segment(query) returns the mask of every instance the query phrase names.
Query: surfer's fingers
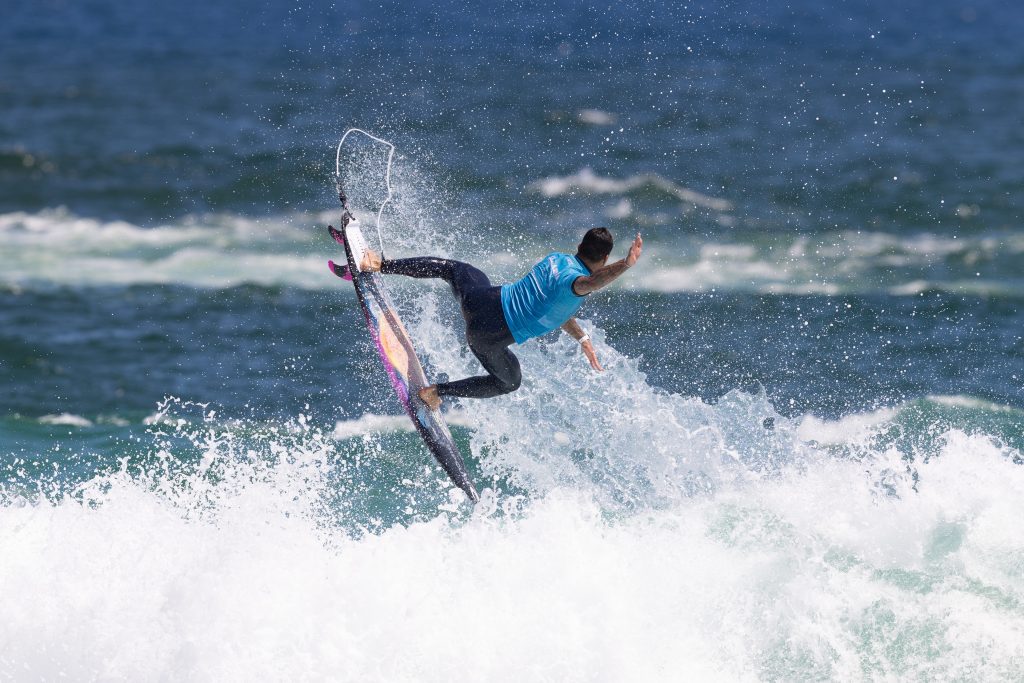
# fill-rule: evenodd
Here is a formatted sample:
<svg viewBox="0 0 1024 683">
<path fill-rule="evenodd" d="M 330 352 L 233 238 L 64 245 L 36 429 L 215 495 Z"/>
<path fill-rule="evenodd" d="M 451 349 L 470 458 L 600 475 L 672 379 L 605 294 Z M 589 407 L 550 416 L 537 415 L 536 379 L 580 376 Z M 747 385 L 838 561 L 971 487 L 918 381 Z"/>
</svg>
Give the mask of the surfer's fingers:
<svg viewBox="0 0 1024 683">
<path fill-rule="evenodd" d="M 638 232 L 637 235 L 629 250 L 627 261 L 630 265 L 634 264 L 639 258 L 642 252 L 643 242 L 641 235 Z"/>
</svg>

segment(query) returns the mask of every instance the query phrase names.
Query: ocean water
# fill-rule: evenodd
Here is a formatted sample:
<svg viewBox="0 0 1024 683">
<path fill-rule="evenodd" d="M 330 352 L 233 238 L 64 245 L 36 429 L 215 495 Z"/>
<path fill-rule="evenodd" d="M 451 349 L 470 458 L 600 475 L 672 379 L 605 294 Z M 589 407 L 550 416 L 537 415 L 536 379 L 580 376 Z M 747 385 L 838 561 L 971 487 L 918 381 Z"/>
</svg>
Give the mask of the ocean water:
<svg viewBox="0 0 1024 683">
<path fill-rule="evenodd" d="M 519 3 L 473 8 L 454 3 L 271 2 L 249 7 L 187 1 L 152 7 L 95 0 L 18 3 L 0 27 L 0 680 L 531 680 L 570 681 L 1021 680 L 1024 676 L 1024 189 L 1019 94 L 1024 78 L 1024 10 L 1006 3 L 671 3 Z M 431 460 L 392 394 L 349 287 L 325 268 L 339 253 L 324 228 L 339 217 L 333 181 L 336 141 L 355 125 L 394 142 L 393 199 L 380 226 L 387 255 L 430 254 L 470 260 L 498 282 L 514 279 L 550 250 L 571 251 L 586 227 L 608 225 L 622 245 L 641 231 L 646 247 L 639 265 L 580 310 L 607 372 L 592 373 L 572 342 L 558 334 L 517 347 L 525 378 L 519 392 L 488 401 L 449 401 L 447 416 L 483 499 L 473 508 Z M 442 284 L 394 279 L 391 287 L 430 376 L 476 374 L 452 299 Z M 382 149 L 354 139 L 343 169 L 349 196 L 369 226 L 384 195 Z"/>
</svg>

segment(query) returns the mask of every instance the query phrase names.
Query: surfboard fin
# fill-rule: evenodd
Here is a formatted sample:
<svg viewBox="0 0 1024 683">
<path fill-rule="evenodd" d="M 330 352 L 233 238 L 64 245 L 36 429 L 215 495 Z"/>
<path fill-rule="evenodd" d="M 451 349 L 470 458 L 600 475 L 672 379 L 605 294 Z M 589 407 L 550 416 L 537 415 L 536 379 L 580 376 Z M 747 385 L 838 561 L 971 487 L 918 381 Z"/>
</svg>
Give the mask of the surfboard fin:
<svg viewBox="0 0 1024 683">
<path fill-rule="evenodd" d="M 348 266 L 342 266 L 333 262 L 333 260 L 329 260 L 328 265 L 331 271 L 337 276 L 348 281 L 352 281 L 353 277 Z"/>
<path fill-rule="evenodd" d="M 329 233 L 334 240 L 338 243 L 344 246 L 345 242 L 345 238 L 343 233 L 332 226 L 329 225 L 328 228 Z"/>
<path fill-rule="evenodd" d="M 357 272 L 361 272 L 366 253 L 369 251 L 360 231 L 356 230 L 348 236 L 332 226 L 328 226 L 328 230 L 332 238 L 352 253 L 354 264 L 354 268 Z"/>
<path fill-rule="evenodd" d="M 333 262 L 333 260 L 328 260 L 329 269 L 337 276 L 348 281 L 352 281 L 353 277 L 349 267 L 340 265 Z M 343 233 L 332 226 L 328 225 L 328 232 L 335 241 L 343 246 L 345 245 L 345 237 Z"/>
</svg>

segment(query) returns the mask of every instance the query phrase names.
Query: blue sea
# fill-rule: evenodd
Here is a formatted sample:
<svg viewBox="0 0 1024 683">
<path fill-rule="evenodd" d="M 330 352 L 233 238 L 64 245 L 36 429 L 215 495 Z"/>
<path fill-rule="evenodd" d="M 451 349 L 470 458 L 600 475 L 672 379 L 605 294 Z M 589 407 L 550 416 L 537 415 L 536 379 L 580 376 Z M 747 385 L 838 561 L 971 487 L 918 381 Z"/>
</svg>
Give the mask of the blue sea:
<svg viewBox="0 0 1024 683">
<path fill-rule="evenodd" d="M 36 0 L 5 8 L 0 39 L 0 681 L 324 680 L 339 681 L 1010 681 L 1024 679 L 1024 130 L 1024 9 L 994 0 L 873 2 L 432 2 L 125 3 L 112 0 Z M 587 227 L 609 226 L 620 258 L 638 231 L 646 244 L 640 263 L 579 312 L 607 371 L 593 373 L 571 339 L 557 333 L 515 348 L 525 373 L 521 390 L 489 401 L 449 400 L 444 410 L 483 500 L 473 507 L 430 457 L 395 398 L 349 285 L 326 269 L 340 251 L 325 230 L 340 217 L 334 180 L 336 143 L 353 126 L 393 142 L 392 200 L 381 215 L 380 236 L 387 257 L 429 254 L 470 261 L 500 283 L 516 279 L 549 251 L 572 251 Z M 452 295 L 441 282 L 387 280 L 430 378 L 477 375 Z M 374 244 L 387 150 L 353 135 L 341 156 L 344 185 Z"/>
</svg>

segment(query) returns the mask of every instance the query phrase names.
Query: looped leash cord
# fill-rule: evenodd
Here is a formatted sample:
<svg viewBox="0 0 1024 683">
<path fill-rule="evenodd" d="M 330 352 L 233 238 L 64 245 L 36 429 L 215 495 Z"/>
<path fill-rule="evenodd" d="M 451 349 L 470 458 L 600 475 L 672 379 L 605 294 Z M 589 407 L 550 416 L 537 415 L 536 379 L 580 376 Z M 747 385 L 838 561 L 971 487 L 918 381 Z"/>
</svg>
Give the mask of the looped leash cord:
<svg viewBox="0 0 1024 683">
<path fill-rule="evenodd" d="M 339 193 L 339 197 L 346 212 L 348 211 L 347 200 L 342 189 L 340 167 L 340 155 L 342 146 L 349 134 L 355 132 L 360 133 L 380 144 L 386 145 L 389 149 L 387 160 L 385 179 L 387 191 L 387 196 L 378 210 L 376 218 L 376 227 L 382 260 L 384 255 L 384 249 L 380 226 L 381 219 L 384 208 L 389 202 L 392 196 L 392 191 L 390 180 L 392 162 L 395 149 L 393 144 L 358 128 L 349 128 L 343 135 L 338 145 L 336 155 L 336 181 Z"/>
</svg>

